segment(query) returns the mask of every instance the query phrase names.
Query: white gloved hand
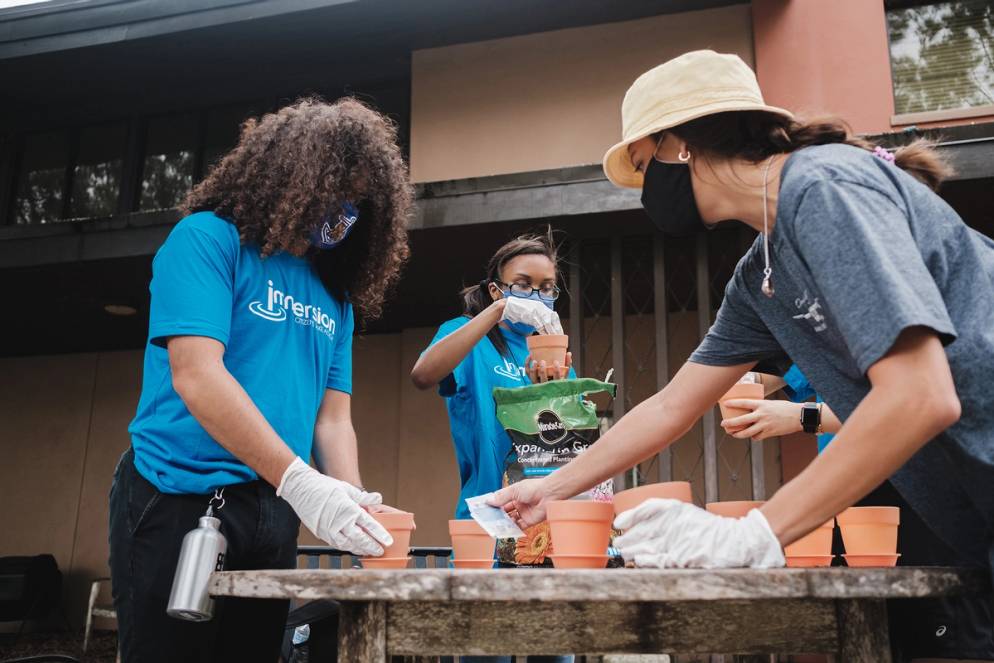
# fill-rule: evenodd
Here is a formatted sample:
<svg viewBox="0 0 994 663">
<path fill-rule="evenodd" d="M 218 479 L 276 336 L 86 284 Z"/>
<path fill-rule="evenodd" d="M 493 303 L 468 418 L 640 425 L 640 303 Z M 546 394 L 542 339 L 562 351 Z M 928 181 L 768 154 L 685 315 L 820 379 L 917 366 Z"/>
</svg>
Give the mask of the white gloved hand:
<svg viewBox="0 0 994 663">
<path fill-rule="evenodd" d="M 379 493 L 368 493 L 350 484 L 321 474 L 298 457 L 286 468 L 276 493 L 290 504 L 302 522 L 315 536 L 340 550 L 363 556 L 382 556 L 385 547 L 393 543 L 392 537 L 362 506 L 381 504 L 383 499 Z"/>
<path fill-rule="evenodd" d="M 730 568 L 737 567 L 768 568 L 785 566 L 785 559 L 781 546 L 765 517 L 759 510 L 753 509 L 743 519 L 719 516 L 677 499 L 649 499 L 636 508 L 620 513 L 613 526 L 626 532 L 615 540 L 614 545 L 626 560 L 634 561 L 636 566 L 663 568 Z"/>
<path fill-rule="evenodd" d="M 544 303 L 537 300 L 511 296 L 507 300 L 501 320 L 513 323 L 522 323 L 534 327 L 537 331 L 547 334 L 562 334 L 563 330 L 558 314 Z"/>
</svg>

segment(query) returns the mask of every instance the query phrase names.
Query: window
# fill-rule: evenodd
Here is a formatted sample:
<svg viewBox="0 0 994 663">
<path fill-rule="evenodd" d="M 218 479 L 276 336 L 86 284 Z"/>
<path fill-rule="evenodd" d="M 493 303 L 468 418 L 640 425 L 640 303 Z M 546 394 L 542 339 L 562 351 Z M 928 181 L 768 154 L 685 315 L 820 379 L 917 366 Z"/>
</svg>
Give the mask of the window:
<svg viewBox="0 0 994 663">
<path fill-rule="evenodd" d="M 63 206 L 63 198 L 68 160 L 69 133 L 64 131 L 27 135 L 24 140 L 23 154 L 14 203 L 14 222 L 20 224 L 53 222 L 62 218 Z"/>
<path fill-rule="evenodd" d="M 994 4 L 989 0 L 965 0 L 925 3 L 906 0 L 888 0 L 887 18 L 894 88 L 895 110 L 898 115 L 967 109 L 994 105 Z"/>
<path fill-rule="evenodd" d="M 150 120 L 148 125 L 139 204 L 140 210 L 170 209 L 179 205 L 194 183 L 200 122 L 197 113 L 179 116 L 161 117 Z"/>
<path fill-rule="evenodd" d="M 122 164 L 127 132 L 124 124 L 84 128 L 79 133 L 79 149 L 72 177 L 72 193 L 68 217 L 74 219 L 108 216 L 116 214 L 122 179 Z"/>
</svg>

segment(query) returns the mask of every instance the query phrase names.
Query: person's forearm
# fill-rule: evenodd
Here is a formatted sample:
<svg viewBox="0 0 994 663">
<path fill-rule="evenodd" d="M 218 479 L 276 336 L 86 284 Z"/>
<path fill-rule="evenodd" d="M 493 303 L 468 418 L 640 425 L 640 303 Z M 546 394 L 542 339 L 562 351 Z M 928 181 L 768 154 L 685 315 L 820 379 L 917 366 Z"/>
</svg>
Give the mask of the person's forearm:
<svg viewBox="0 0 994 663">
<path fill-rule="evenodd" d="M 842 424 L 833 411 L 829 408 L 827 404 L 822 404 L 821 411 L 821 421 L 822 433 L 833 434 L 837 433 L 841 430 Z"/>
<path fill-rule="evenodd" d="M 667 412 L 665 392 L 661 392 L 641 403 L 629 412 L 583 453 L 564 467 L 547 477 L 550 499 L 568 499 L 635 465 L 663 449 L 684 434 L 701 415 L 697 412 L 690 415 Z"/>
<path fill-rule="evenodd" d="M 915 392 L 874 388 L 854 411 L 831 444 L 801 474 L 781 488 L 761 509 L 783 546 L 791 543 L 830 519 L 865 495 L 895 472 L 917 450 L 950 424 L 939 399 L 912 396 Z"/>
<path fill-rule="evenodd" d="M 322 473 L 337 479 L 345 481 L 358 487 L 363 487 L 359 470 L 356 434 L 351 421 L 331 421 L 333 422 L 318 423 L 315 428 L 315 440 L 313 452 L 316 467 Z"/>
<path fill-rule="evenodd" d="M 427 389 L 437 384 L 452 372 L 474 347 L 493 327 L 499 323 L 503 312 L 504 300 L 499 300 L 482 311 L 463 326 L 439 341 L 421 355 L 411 372 L 411 379 L 419 389 Z"/>
<path fill-rule="evenodd" d="M 211 437 L 273 486 L 278 486 L 286 469 L 296 456 L 267 421 L 244 389 L 220 362 L 184 371 L 181 375 L 174 375 L 174 387 L 191 413 Z"/>
</svg>

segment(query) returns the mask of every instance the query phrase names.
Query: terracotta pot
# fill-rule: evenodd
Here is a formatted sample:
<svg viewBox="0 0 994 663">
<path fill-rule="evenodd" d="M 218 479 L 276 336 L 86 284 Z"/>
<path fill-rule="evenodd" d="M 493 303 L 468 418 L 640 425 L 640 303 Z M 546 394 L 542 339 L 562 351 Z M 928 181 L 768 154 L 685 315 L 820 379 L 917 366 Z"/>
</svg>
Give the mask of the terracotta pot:
<svg viewBox="0 0 994 663">
<path fill-rule="evenodd" d="M 794 556 L 822 556 L 826 555 L 831 556 L 832 540 L 832 535 L 834 527 L 834 519 L 832 519 L 805 536 L 784 548 L 785 556 L 789 557 Z"/>
<path fill-rule="evenodd" d="M 380 558 L 406 559 L 410 549 L 410 539 L 415 526 L 413 513 L 403 512 L 398 513 L 371 513 L 370 515 L 386 529 L 390 532 L 393 538 L 393 544 L 385 548 L 384 554 Z M 374 558 L 361 558 L 365 560 Z"/>
<path fill-rule="evenodd" d="M 614 510 L 616 515 L 636 507 L 646 500 L 654 498 L 669 498 L 691 503 L 692 497 L 691 484 L 687 482 L 675 481 L 643 485 L 617 493 L 613 496 Z"/>
<path fill-rule="evenodd" d="M 455 560 L 474 560 L 493 559 L 496 540 L 488 535 L 484 529 L 474 520 L 449 520 L 449 527 L 450 536 L 452 541 Z"/>
<path fill-rule="evenodd" d="M 547 517 L 550 525 L 553 554 L 566 555 L 582 555 L 587 556 L 606 555 L 608 548 L 614 511 L 612 503 L 604 502 L 573 500 L 551 501 L 547 509 Z"/>
<path fill-rule="evenodd" d="M 489 569 L 493 567 L 494 563 L 494 558 L 489 558 L 487 559 L 453 559 L 452 562 L 455 569 Z"/>
<path fill-rule="evenodd" d="M 817 567 L 826 567 L 831 566 L 834 556 L 830 554 L 826 555 L 785 555 L 786 566 L 794 568 Z"/>
<path fill-rule="evenodd" d="M 610 555 L 570 555 L 552 554 L 550 557 L 555 568 L 602 568 L 606 567 Z"/>
<path fill-rule="evenodd" d="M 745 516 L 751 510 L 755 508 L 759 508 L 766 502 L 760 501 L 730 501 L 726 502 L 713 502 L 706 505 L 706 510 L 717 515 L 740 518 Z"/>
<path fill-rule="evenodd" d="M 403 557 L 370 557 L 362 558 L 362 566 L 366 569 L 400 569 L 407 568 L 409 561 L 412 557 L 405 556 Z"/>
<path fill-rule="evenodd" d="M 897 535 L 900 517 L 899 507 L 850 507 L 837 516 L 839 526 L 847 555 L 892 555 L 897 552 Z"/>
<path fill-rule="evenodd" d="M 537 362 L 546 361 L 550 375 L 554 369 L 554 363 L 558 362 L 560 366 L 565 366 L 566 356 L 568 345 L 568 335 L 537 334 L 526 337 L 526 341 L 531 359 Z"/>
<path fill-rule="evenodd" d="M 902 555 L 898 554 L 861 555 L 844 554 L 843 557 L 848 567 L 891 567 L 896 566 L 897 560 Z"/>
<path fill-rule="evenodd" d="M 746 414 L 751 411 L 743 408 L 729 407 L 723 402 L 730 399 L 743 399 L 764 400 L 764 388 L 762 384 L 739 383 L 734 386 L 719 399 L 719 405 L 723 420 L 728 419 Z"/>
</svg>

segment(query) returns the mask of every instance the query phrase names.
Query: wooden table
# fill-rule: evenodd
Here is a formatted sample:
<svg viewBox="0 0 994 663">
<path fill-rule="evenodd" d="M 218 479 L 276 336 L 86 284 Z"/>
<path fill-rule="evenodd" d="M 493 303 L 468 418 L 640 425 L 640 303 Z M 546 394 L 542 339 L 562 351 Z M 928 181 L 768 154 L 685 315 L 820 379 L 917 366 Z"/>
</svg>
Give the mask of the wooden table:
<svg viewBox="0 0 994 663">
<path fill-rule="evenodd" d="M 340 601 L 339 660 L 343 662 L 381 663 L 390 655 L 506 654 L 709 653 L 761 654 L 780 653 L 833 653 L 844 663 L 878 663 L 891 661 L 884 600 L 988 592 L 991 584 L 983 571 L 904 567 L 865 569 L 859 568 L 688 570 L 616 569 L 592 570 L 523 569 L 519 570 L 270 570 L 219 572 L 211 580 L 212 595 L 262 598 L 329 599 Z"/>
</svg>

